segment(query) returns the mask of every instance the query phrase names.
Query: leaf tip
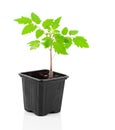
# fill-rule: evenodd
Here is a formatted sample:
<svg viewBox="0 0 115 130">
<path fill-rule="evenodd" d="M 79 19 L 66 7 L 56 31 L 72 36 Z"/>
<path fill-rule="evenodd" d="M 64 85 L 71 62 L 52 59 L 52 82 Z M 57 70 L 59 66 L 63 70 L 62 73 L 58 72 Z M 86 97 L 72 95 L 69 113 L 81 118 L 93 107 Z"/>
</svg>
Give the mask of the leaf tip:
<svg viewBox="0 0 115 130">
<path fill-rule="evenodd" d="M 32 12 L 31 11 L 31 16 L 36 13 Z"/>
<path fill-rule="evenodd" d="M 14 19 L 13 21 L 18 22 L 18 19 Z"/>
<path fill-rule="evenodd" d="M 62 19 L 62 16 L 60 16 L 59 19 Z"/>
</svg>

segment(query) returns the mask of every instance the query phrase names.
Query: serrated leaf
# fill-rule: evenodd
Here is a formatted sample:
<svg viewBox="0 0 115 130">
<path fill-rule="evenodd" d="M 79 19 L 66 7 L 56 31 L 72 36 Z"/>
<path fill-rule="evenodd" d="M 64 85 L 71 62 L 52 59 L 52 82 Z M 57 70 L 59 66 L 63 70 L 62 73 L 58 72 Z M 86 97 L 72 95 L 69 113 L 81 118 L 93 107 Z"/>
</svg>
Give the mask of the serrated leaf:
<svg viewBox="0 0 115 130">
<path fill-rule="evenodd" d="M 30 19 L 31 18 L 25 17 L 21 16 L 23 17 L 13 20 L 19 23 L 20 24 L 29 24 L 33 21 Z"/>
<path fill-rule="evenodd" d="M 42 36 L 44 32 L 44 31 L 40 29 L 36 31 L 36 38 L 38 38 Z"/>
<path fill-rule="evenodd" d="M 72 39 L 68 37 L 65 37 L 64 40 L 65 45 L 64 43 L 65 47 L 66 48 L 68 49 L 72 44 Z"/>
<path fill-rule="evenodd" d="M 87 40 L 82 36 L 75 36 L 77 37 L 73 38 L 73 41 L 75 44 L 76 45 L 79 47 L 84 48 L 89 48 L 89 46 Z"/>
<path fill-rule="evenodd" d="M 28 43 L 30 47 L 30 51 L 31 50 L 39 48 L 40 44 L 40 41 L 39 40 L 36 40 L 32 41 Z"/>
<path fill-rule="evenodd" d="M 51 46 L 53 42 L 53 40 L 49 37 L 45 37 L 43 40 L 42 38 L 43 42 L 42 43 L 45 48 L 47 48 Z"/>
<path fill-rule="evenodd" d="M 70 30 L 69 33 L 70 35 L 74 35 L 78 33 L 78 30 Z"/>
<path fill-rule="evenodd" d="M 61 43 L 57 42 L 54 42 L 53 45 L 53 47 L 56 53 L 57 52 L 59 54 L 67 55 L 68 54 L 65 47 L 63 43 L 59 42 Z"/>
<path fill-rule="evenodd" d="M 65 26 L 62 30 L 62 34 L 65 35 L 68 33 L 68 28 L 66 27 Z"/>
<path fill-rule="evenodd" d="M 53 45 L 55 52 L 57 52 L 59 54 L 67 54 L 65 46 L 64 39 L 65 39 L 64 36 L 63 36 L 60 34 L 56 34 L 54 35 L 55 39 L 55 43 L 54 41 Z"/>
<path fill-rule="evenodd" d="M 22 33 L 22 35 L 30 33 L 34 31 L 37 27 L 33 24 L 28 24 L 30 25 L 27 25 L 23 28 Z"/>
<path fill-rule="evenodd" d="M 59 24 L 62 17 L 59 17 L 53 22 L 52 27 L 54 29 L 58 28 L 60 25 Z"/>
<path fill-rule="evenodd" d="M 32 22 L 33 20 L 36 24 L 40 24 L 41 22 L 41 20 L 39 16 L 34 13 L 31 13 Z"/>
<path fill-rule="evenodd" d="M 60 42 L 63 43 L 64 41 L 64 36 L 63 36 L 60 34 L 54 34 L 54 35 L 56 42 Z"/>
<path fill-rule="evenodd" d="M 53 19 L 46 19 L 42 24 L 42 26 L 46 29 L 50 29 L 51 25 L 52 27 Z"/>
</svg>

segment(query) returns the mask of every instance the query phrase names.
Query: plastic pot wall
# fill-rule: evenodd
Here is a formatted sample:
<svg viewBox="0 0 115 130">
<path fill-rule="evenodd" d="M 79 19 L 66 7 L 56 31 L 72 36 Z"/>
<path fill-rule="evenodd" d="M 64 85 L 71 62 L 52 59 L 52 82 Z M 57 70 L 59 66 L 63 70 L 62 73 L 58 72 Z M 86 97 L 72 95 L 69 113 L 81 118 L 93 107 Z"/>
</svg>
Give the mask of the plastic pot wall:
<svg viewBox="0 0 115 130">
<path fill-rule="evenodd" d="M 63 94 L 65 79 L 66 79 L 69 77 L 65 75 L 61 76 L 63 77 L 59 77 L 52 79 L 39 79 L 29 76 L 25 73 L 20 73 L 21 78 L 22 77 L 23 95 L 24 103 L 24 107 L 26 111 L 32 112 L 39 116 L 43 116 L 48 114 L 49 113 L 55 113 L 60 112 L 61 108 Z M 29 74 L 32 73 L 34 73 L 33 72 L 29 72 Z M 37 70 L 36 72 L 38 72 Z M 35 73 L 35 70 L 34 72 Z"/>
</svg>

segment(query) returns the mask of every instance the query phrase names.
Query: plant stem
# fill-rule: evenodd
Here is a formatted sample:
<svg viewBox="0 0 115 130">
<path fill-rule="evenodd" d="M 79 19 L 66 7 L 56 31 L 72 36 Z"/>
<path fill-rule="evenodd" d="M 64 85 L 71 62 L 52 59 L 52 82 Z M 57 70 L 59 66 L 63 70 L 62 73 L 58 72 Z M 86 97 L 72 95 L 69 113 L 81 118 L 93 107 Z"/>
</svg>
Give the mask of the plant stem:
<svg viewBox="0 0 115 130">
<path fill-rule="evenodd" d="M 50 67 L 49 74 L 49 78 L 52 79 L 53 77 L 52 64 L 52 45 L 50 48 Z"/>
</svg>

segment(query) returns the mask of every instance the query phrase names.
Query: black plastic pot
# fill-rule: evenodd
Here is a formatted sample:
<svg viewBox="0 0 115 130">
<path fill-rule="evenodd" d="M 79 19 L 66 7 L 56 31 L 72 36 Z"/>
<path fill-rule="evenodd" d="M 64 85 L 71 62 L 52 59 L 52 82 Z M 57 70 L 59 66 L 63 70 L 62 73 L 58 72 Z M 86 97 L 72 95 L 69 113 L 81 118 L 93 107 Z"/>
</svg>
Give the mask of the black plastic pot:
<svg viewBox="0 0 115 130">
<path fill-rule="evenodd" d="M 26 111 L 32 112 L 38 115 L 39 116 L 43 116 L 49 113 L 55 113 L 60 112 L 61 108 L 61 106 L 63 94 L 65 79 L 69 78 L 67 77 L 69 76 L 55 72 L 53 72 L 54 76 L 54 78 L 50 79 L 48 77 L 49 70 L 38 70 L 40 71 L 35 71 L 25 72 L 18 74 L 22 77 L 23 93 L 24 103 L 24 107 Z M 44 75 L 44 79 L 43 77 Z"/>
</svg>

